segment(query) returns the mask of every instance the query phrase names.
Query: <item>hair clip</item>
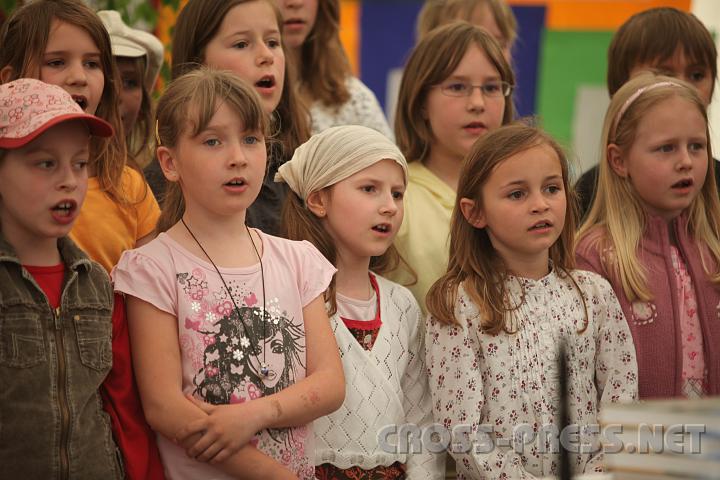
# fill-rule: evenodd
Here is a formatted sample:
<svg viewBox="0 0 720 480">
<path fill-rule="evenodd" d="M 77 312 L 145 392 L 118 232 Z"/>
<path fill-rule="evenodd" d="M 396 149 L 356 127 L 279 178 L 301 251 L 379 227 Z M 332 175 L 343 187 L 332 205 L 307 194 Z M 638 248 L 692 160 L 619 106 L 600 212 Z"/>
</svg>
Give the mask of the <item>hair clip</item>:
<svg viewBox="0 0 720 480">
<path fill-rule="evenodd" d="M 157 146 L 161 146 L 162 144 L 159 134 L 159 123 L 157 119 L 156 118 L 155 125 L 155 137 Z"/>
</svg>

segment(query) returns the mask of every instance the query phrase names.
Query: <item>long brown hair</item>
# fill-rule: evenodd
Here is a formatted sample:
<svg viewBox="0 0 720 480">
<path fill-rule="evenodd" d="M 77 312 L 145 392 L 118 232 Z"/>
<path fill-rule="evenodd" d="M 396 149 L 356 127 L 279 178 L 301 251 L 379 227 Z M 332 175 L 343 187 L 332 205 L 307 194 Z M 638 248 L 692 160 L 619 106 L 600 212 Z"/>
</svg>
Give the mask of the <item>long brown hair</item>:
<svg viewBox="0 0 720 480">
<path fill-rule="evenodd" d="M 220 104 L 224 103 L 236 113 L 247 130 L 255 130 L 264 135 L 267 130 L 267 117 L 262 109 L 257 92 L 236 76 L 228 72 L 214 70 L 204 67 L 200 67 L 171 82 L 158 103 L 156 118 L 158 145 L 171 148 L 176 146 L 181 135 L 196 136 L 204 130 L 212 119 Z M 157 232 L 165 232 L 181 219 L 185 209 L 185 202 L 179 182 L 170 182 L 164 198 L 163 209 L 156 228 Z"/>
<path fill-rule="evenodd" d="M 512 312 L 520 305 L 508 305 L 508 293 L 505 281 L 508 275 L 507 266 L 493 246 L 486 230 L 474 227 L 465 217 L 460 208 L 460 200 L 466 198 L 474 201 L 476 205 L 482 206 L 482 191 L 491 174 L 502 161 L 536 146 L 546 145 L 555 152 L 561 165 L 564 190 L 567 202 L 565 221 L 559 239 L 549 248 L 549 256 L 553 263 L 553 268 L 569 277 L 579 291 L 577 285 L 568 272 L 574 267 L 574 235 L 576 223 L 577 209 L 574 191 L 570 188 L 567 157 L 558 143 L 552 137 L 536 128 L 518 122 L 489 132 L 475 143 L 464 164 L 458 185 L 457 198 L 451 221 L 448 271 L 429 290 L 426 301 L 429 313 L 438 321 L 445 324 L 456 324 L 455 310 L 458 288 L 462 285 L 469 298 L 477 305 L 482 317 L 481 326 L 484 332 L 493 335 L 503 332 L 513 333 L 510 320 Z"/>
<path fill-rule="evenodd" d="M 318 9 L 314 25 L 312 29 L 300 48 L 295 62 L 299 77 L 301 91 L 311 100 L 318 100 L 328 106 L 339 106 L 350 100 L 350 94 L 346 86 L 346 80 L 351 74 L 350 64 L 339 37 L 340 6 L 338 0 L 318 0 Z"/>
<path fill-rule="evenodd" d="M 317 248 L 330 263 L 337 267 L 337 251 L 330 235 L 323 226 L 320 219 L 305 206 L 303 200 L 294 192 L 290 190 L 286 197 L 281 216 L 281 223 L 283 227 L 283 236 L 291 240 L 307 240 Z M 404 261 L 393 244 L 381 256 L 371 257 L 369 269 L 378 274 L 381 274 L 395 270 Z M 334 315 L 337 310 L 335 277 L 334 276 L 324 295 L 325 302 L 329 304 L 328 315 Z M 331 185 L 326 189 L 331 190 Z"/>
<path fill-rule="evenodd" d="M 280 11 L 272 1 L 264 0 L 190 0 L 178 16 L 174 31 L 172 43 L 172 77 L 175 79 L 205 63 L 205 47 L 216 35 L 227 13 L 235 6 L 252 1 L 265 1 L 274 10 L 279 31 L 283 23 Z M 289 159 L 296 148 L 310 137 L 309 112 L 297 98 L 296 92 L 292 87 L 291 62 L 286 61 L 282 94 L 278 105 L 273 113 L 273 131 L 278 130 L 273 136 L 282 151 L 272 151 L 270 161 L 279 159 L 281 163 Z M 283 50 L 287 59 L 287 50 L 283 44 Z"/>
<path fill-rule="evenodd" d="M 492 65 L 498 70 L 501 80 L 514 86 L 515 78 L 511 67 L 505 59 L 497 42 L 483 29 L 471 25 L 465 22 L 454 22 L 432 31 L 415 46 L 405 67 L 400 87 L 395 119 L 395 134 L 398 146 L 408 162 L 426 160 L 434 136 L 425 113 L 427 96 L 431 88 L 447 79 L 458 66 L 470 46 L 474 44 L 483 51 Z M 514 111 L 512 97 L 506 97 L 502 125 L 513 121 Z"/>
<path fill-rule="evenodd" d="M 100 61 L 104 79 L 104 86 L 99 104 L 95 115 L 109 122 L 116 133 L 108 139 L 96 137 L 91 138 L 91 166 L 95 169 L 100 187 L 104 191 L 114 200 L 122 204 L 139 201 L 127 198 L 121 184 L 123 170 L 126 165 L 127 152 L 119 109 L 119 75 L 113 59 L 109 36 L 102 22 L 95 12 L 79 0 L 39 0 L 26 4 L 18 9 L 4 22 L 0 31 L 0 69 L 10 66 L 12 70 L 12 80 L 20 78 L 39 75 L 39 71 L 49 38 L 53 21 L 65 22 L 85 30 L 90 36 L 100 52 Z"/>
</svg>

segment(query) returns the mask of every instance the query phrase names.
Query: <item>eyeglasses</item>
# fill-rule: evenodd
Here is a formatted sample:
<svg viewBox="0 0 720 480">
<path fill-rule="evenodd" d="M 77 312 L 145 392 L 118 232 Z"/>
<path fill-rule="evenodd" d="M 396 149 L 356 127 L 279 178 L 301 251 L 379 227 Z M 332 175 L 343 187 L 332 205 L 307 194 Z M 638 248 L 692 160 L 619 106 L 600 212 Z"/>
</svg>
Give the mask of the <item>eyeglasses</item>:
<svg viewBox="0 0 720 480">
<path fill-rule="evenodd" d="M 490 81 L 481 85 L 474 85 L 466 82 L 458 81 L 449 81 L 449 82 L 437 85 L 443 94 L 453 97 L 470 97 L 475 88 L 478 88 L 484 97 L 491 98 L 508 97 L 512 92 L 514 86 L 504 81 Z"/>
</svg>

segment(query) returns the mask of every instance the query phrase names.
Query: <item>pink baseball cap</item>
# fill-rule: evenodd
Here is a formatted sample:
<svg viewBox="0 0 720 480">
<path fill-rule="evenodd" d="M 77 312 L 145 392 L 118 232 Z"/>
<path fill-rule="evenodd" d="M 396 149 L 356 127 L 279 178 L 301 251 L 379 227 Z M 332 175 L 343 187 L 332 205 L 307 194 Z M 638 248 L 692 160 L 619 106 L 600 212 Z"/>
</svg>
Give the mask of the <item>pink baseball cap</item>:
<svg viewBox="0 0 720 480">
<path fill-rule="evenodd" d="M 22 78 L 0 86 L 0 149 L 14 149 L 19 148 L 29 143 L 50 128 L 60 123 L 71 120 L 84 120 L 92 135 L 102 137 L 109 137 L 113 135 L 113 130 L 110 124 L 96 116 L 85 113 L 66 91 L 59 86 L 47 84 L 39 80 L 27 78 Z"/>
</svg>

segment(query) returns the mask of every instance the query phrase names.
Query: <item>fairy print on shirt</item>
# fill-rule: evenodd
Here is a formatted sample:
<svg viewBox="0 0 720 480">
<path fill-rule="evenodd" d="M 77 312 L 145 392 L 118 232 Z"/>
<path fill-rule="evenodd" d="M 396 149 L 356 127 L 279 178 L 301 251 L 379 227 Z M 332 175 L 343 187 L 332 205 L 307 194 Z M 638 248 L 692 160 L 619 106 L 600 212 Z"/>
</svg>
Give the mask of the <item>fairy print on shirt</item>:
<svg viewBox="0 0 720 480">
<path fill-rule="evenodd" d="M 209 288 L 205 277 L 210 273 L 198 268 L 189 273 L 177 273 L 178 291 L 186 295 L 191 307 L 184 321 L 179 321 L 181 346 L 185 354 L 195 359 L 192 379 L 193 395 L 211 404 L 228 404 L 241 403 L 278 392 L 305 377 L 305 335 L 302 319 L 291 318 L 281 306 L 278 298 L 268 296 L 264 316 L 262 297 L 243 282 L 235 279 L 226 278 L 235 305 L 222 284 L 212 281 L 213 289 Z M 302 462 L 307 434 L 305 429 L 279 428 L 259 432 L 252 441 L 255 446 L 288 466 Z M 261 364 L 265 364 L 270 368 L 267 376 L 260 375 Z"/>
</svg>

